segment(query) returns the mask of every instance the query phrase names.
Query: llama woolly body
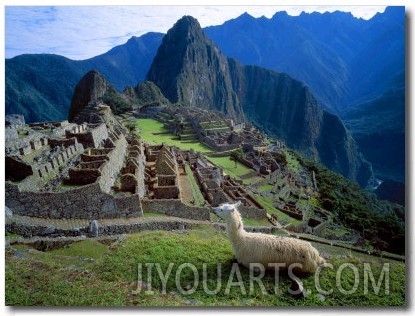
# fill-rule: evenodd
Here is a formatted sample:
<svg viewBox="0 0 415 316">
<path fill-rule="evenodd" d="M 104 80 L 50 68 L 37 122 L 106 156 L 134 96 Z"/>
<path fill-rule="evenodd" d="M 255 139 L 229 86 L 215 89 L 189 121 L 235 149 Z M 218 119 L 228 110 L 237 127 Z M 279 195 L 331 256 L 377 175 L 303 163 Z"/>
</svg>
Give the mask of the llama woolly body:
<svg viewBox="0 0 415 316">
<path fill-rule="evenodd" d="M 239 204 L 226 204 L 214 209 L 216 214 L 225 219 L 227 226 L 227 235 L 230 240 L 236 258 L 238 262 L 249 268 L 249 263 L 260 263 L 266 268 L 271 268 L 270 264 L 285 265 L 286 269 L 292 264 L 299 264 L 296 270 L 308 273 L 314 273 L 319 266 L 323 266 L 325 261 L 319 254 L 319 252 L 308 242 L 303 240 L 287 237 L 270 235 L 262 233 L 249 233 L 244 230 L 242 219 L 240 214 L 236 208 Z"/>
</svg>

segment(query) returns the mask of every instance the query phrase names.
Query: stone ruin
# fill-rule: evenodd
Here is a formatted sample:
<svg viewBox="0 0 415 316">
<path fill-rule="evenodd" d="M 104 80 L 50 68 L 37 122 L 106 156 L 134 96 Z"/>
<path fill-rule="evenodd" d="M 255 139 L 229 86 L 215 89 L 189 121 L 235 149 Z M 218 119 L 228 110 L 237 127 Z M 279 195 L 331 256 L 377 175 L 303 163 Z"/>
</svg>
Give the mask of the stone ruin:
<svg viewBox="0 0 415 316">
<path fill-rule="evenodd" d="M 155 199 L 179 199 L 180 192 L 178 182 L 178 172 L 177 163 L 173 152 L 173 149 L 168 147 L 163 144 L 158 146 L 146 146 L 145 148 L 146 162 L 145 175 L 147 186 L 148 197 Z"/>
<path fill-rule="evenodd" d="M 217 152 L 233 150 L 244 145 L 250 145 L 254 147 L 266 147 L 264 135 L 252 126 L 242 123 L 236 123 L 231 119 L 226 117 L 222 112 L 216 111 L 210 111 L 194 108 L 165 108 L 156 114 L 155 118 L 164 123 L 164 126 L 173 134 L 178 135 L 181 140 L 193 140 L 197 139 Z"/>
<path fill-rule="evenodd" d="M 206 220 L 210 218 L 210 209 L 206 207 L 195 207 L 182 202 L 178 177 L 177 150 L 166 145 L 152 146 L 142 143 L 136 136 L 128 134 L 116 120 L 108 106 L 97 104 L 90 104 L 71 122 L 66 121 L 15 125 L 16 134 L 6 137 L 6 170 L 5 201 L 13 216 L 24 216 L 36 218 L 59 219 L 86 219 L 91 220 L 140 217 L 146 212 L 152 212 L 192 219 Z"/>
<path fill-rule="evenodd" d="M 105 219 L 142 217 L 144 212 L 157 213 L 190 219 L 210 220 L 210 207 L 226 202 L 242 201 L 240 209 L 243 217 L 261 219 L 267 216 L 265 209 L 247 192 L 242 184 L 225 175 L 220 168 L 212 164 L 200 153 L 185 151 L 164 144 L 152 145 L 141 142 L 136 136 L 129 134 L 113 115 L 109 107 L 103 104 L 91 103 L 81 111 L 73 121 L 49 122 L 26 124 L 17 116 L 6 128 L 14 131 L 5 134 L 6 169 L 5 202 L 11 214 L 36 218 L 59 219 L 84 219 L 96 224 L 96 220 Z M 166 126 L 188 140 L 194 137 L 211 140 L 228 137 L 227 142 L 243 148 L 244 155 L 241 161 L 263 176 L 284 177 L 279 188 L 280 201 L 285 201 L 292 193 L 288 183 L 294 184 L 296 179 L 288 174 L 282 174 L 280 166 L 265 149 L 264 137 L 252 127 L 241 124 L 235 124 L 232 120 L 224 118 L 223 114 L 195 109 L 161 109 L 157 115 L 165 120 Z M 199 207 L 184 202 L 179 176 L 185 175 L 189 167 L 205 200 L 205 206 Z M 286 201 L 284 205 L 277 206 L 291 216 L 307 221 L 306 226 L 292 228 L 320 234 L 324 231 L 324 219 L 306 218 L 298 213 L 297 207 Z M 215 142 L 216 149 L 225 150 L 220 141 Z M 177 115 L 176 119 L 166 120 L 169 115 Z M 273 145 L 276 151 L 284 145 Z M 95 224 L 94 234 L 98 231 Z"/>
<path fill-rule="evenodd" d="M 259 150 L 254 148 L 253 144 L 245 144 L 243 147 L 243 156 L 238 160 L 252 169 L 263 175 L 269 175 L 277 170 L 281 169 L 280 165 L 276 162 L 271 153 L 263 149 Z"/>
</svg>

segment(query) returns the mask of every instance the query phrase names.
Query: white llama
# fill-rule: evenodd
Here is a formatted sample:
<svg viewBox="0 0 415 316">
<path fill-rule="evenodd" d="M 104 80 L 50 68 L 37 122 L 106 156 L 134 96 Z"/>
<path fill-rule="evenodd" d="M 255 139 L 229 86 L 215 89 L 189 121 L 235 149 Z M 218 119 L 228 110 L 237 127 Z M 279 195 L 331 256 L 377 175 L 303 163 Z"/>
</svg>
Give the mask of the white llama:
<svg viewBox="0 0 415 316">
<path fill-rule="evenodd" d="M 308 242 L 303 240 L 288 237 L 278 236 L 261 233 L 250 233 L 245 231 L 240 213 L 236 208 L 240 205 L 240 201 L 234 204 L 223 204 L 213 209 L 214 213 L 225 220 L 227 225 L 227 234 L 232 245 L 235 256 L 238 262 L 249 268 L 249 263 L 257 263 L 261 264 L 266 268 L 273 268 L 271 264 L 284 265 L 286 269 L 292 264 L 300 264 L 294 270 L 300 271 L 306 273 L 314 273 L 319 266 L 324 266 L 325 260 L 320 256 L 318 251 Z"/>
</svg>

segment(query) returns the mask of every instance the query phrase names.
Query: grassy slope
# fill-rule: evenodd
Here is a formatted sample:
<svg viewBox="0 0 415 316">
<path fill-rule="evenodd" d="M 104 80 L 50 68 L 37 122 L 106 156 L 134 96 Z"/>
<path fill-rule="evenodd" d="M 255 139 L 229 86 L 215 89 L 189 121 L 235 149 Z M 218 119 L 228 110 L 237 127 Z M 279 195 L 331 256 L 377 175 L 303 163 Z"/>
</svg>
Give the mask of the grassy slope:
<svg viewBox="0 0 415 316">
<path fill-rule="evenodd" d="M 177 306 L 196 305 L 219 306 L 363 306 L 403 306 L 405 302 L 405 264 L 393 261 L 350 252 L 346 250 L 316 243 L 316 247 L 328 257 L 327 262 L 333 266 L 322 270 L 318 278 L 322 290 L 334 289 L 332 293 L 321 296 L 315 281 L 315 275 L 303 276 L 302 281 L 309 294 L 305 299 L 295 299 L 286 292 L 292 280 L 286 273 L 280 273 L 278 287 L 275 286 L 274 273 L 268 273 L 261 279 L 265 292 L 257 282 L 253 282 L 250 291 L 249 270 L 239 267 L 241 283 L 237 283 L 238 273 L 231 275 L 233 255 L 231 246 L 225 234 L 218 232 L 209 226 L 205 226 L 185 233 L 175 232 L 147 231 L 129 235 L 125 241 L 108 246 L 103 245 L 94 240 L 88 240 L 73 244 L 69 247 L 45 253 L 19 246 L 15 246 L 6 252 L 6 305 L 76 306 L 80 305 L 117 306 Z M 148 276 L 146 263 L 158 263 L 162 273 L 167 276 L 169 264 L 172 268 L 165 287 L 154 265 L 151 283 L 154 294 L 147 293 L 146 289 L 134 294 L 138 287 L 138 271 L 139 263 L 143 263 L 140 280 L 148 284 Z M 363 269 L 365 263 L 370 265 L 375 282 L 380 284 L 378 294 L 369 279 L 366 294 Z M 199 275 L 197 289 L 192 290 L 195 283 L 194 272 L 187 266 L 178 274 L 178 267 L 185 263 L 189 263 L 195 266 Z M 389 263 L 389 275 L 382 280 L 379 277 L 384 263 Z M 190 289 L 189 293 L 182 293 L 176 284 L 175 275 L 179 276 L 179 286 Z M 205 293 L 203 284 L 213 291 L 218 287 L 218 291 L 215 295 Z M 336 272 L 342 264 L 344 268 L 336 282 Z M 358 287 L 353 294 L 344 294 L 344 291 L 351 292 L 355 283 Z M 389 279 L 389 293 L 386 292 L 385 278 Z M 221 268 L 221 276 L 218 278 L 218 263 Z M 205 283 L 203 277 L 203 265 L 206 270 Z M 275 294 L 275 287 L 281 292 Z M 96 260 L 85 260 L 90 257 Z M 355 272 L 359 283 L 355 279 Z"/>
<path fill-rule="evenodd" d="M 192 189 L 194 201 L 196 206 L 204 206 L 206 202 L 200 190 L 189 165 L 186 165 L 185 167 L 187 175 L 188 175 L 188 179 L 190 183 Z"/>
</svg>

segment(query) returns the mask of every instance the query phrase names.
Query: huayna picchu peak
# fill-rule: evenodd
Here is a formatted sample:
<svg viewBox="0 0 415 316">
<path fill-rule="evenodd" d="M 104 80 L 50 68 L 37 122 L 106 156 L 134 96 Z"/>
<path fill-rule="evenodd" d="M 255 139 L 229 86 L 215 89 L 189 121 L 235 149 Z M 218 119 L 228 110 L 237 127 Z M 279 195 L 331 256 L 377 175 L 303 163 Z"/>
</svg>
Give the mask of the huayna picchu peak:
<svg viewBox="0 0 415 316">
<path fill-rule="evenodd" d="M 159 48 L 147 75 L 147 80 L 154 82 L 172 103 L 179 103 L 184 106 L 201 108 L 221 111 L 239 121 L 243 120 L 243 112 L 233 90 L 227 58 L 223 55 L 213 42 L 206 37 L 197 20 L 189 16 L 184 16 L 167 32 Z"/>
</svg>

